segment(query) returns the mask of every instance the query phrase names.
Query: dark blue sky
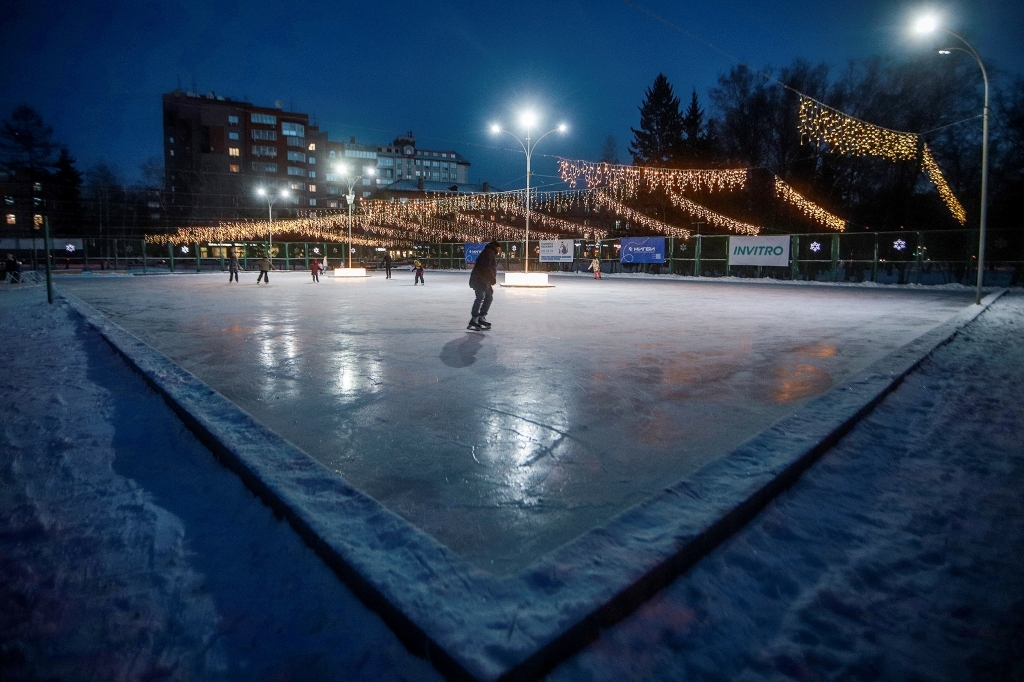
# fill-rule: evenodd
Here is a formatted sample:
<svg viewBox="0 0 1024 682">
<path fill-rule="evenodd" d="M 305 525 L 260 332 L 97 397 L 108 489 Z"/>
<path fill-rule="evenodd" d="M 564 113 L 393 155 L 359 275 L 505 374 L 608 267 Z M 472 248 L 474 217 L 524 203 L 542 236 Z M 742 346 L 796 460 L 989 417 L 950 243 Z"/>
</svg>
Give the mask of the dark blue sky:
<svg viewBox="0 0 1024 682">
<path fill-rule="evenodd" d="M 622 0 L 515 0 L 499 4 L 476 1 L 363 3 L 213 0 L 71 2 L 6 0 L 0 4 L 0 115 L 25 102 L 38 109 L 84 168 L 99 161 L 111 162 L 126 180 L 134 180 L 144 159 L 162 154 L 160 95 L 181 85 L 272 106 L 275 99 L 313 116 L 332 138 L 384 143 L 403 131 L 413 130 L 421 146 L 455 148 L 472 161 L 471 180 L 510 189 L 522 185 L 523 157 L 487 133 L 490 121 L 508 121 L 521 104 L 532 104 L 552 126 L 563 120 L 571 126 L 568 136 L 551 135 L 537 152 L 595 159 L 609 134 L 616 136 L 621 159 L 639 118 L 637 108 L 658 71 L 664 72 L 684 102 L 694 86 L 703 101 L 719 75 L 734 64 L 728 57 L 656 21 Z M 718 0 L 712 3 L 648 0 L 638 3 L 735 57 L 756 66 L 786 64 L 797 56 L 842 67 L 850 59 L 922 48 L 907 36 L 906 25 L 923 3 Z M 969 37 L 987 61 L 1008 74 L 1024 74 L 1024 4 L 1016 0 L 962 0 L 957 3 L 931 3 L 944 14 L 950 28 Z M 538 163 L 538 173 L 554 174 L 553 162 Z"/>
</svg>

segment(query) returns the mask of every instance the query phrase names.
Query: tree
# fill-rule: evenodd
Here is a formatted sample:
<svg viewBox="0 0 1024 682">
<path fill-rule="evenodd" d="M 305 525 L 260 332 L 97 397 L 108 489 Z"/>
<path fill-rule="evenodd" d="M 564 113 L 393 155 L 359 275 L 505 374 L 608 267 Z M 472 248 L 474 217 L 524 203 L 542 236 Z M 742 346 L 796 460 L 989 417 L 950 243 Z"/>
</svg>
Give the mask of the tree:
<svg viewBox="0 0 1024 682">
<path fill-rule="evenodd" d="M 30 180 L 34 180 L 49 171 L 53 166 L 53 157 L 57 147 L 53 139 L 53 129 L 44 123 L 38 112 L 26 105 L 20 105 L 13 112 L 10 118 L 0 125 L 0 162 L 7 171 L 13 174 L 27 173 Z"/>
<path fill-rule="evenodd" d="M 659 73 L 652 86 L 645 92 L 645 100 L 639 108 L 641 116 L 639 129 L 631 129 L 634 135 L 633 141 L 629 148 L 635 164 L 641 165 L 664 166 L 670 165 L 678 158 L 684 138 L 683 127 L 683 118 L 680 112 L 680 101 L 673 93 L 672 87 L 665 76 Z"/>
<path fill-rule="evenodd" d="M 65 232 L 80 229 L 82 225 L 81 187 L 83 183 L 82 173 L 75 168 L 75 159 L 71 156 L 66 148 L 62 147 L 55 165 L 56 169 L 52 176 L 52 204 L 51 219 L 54 227 Z"/>
<path fill-rule="evenodd" d="M 678 161 L 678 166 L 686 168 L 705 168 L 715 165 L 716 145 L 715 126 L 705 119 L 705 111 L 700 105 L 697 93 L 693 89 L 690 104 L 683 116 L 683 130 L 684 138 L 681 145 Z"/>
<path fill-rule="evenodd" d="M 601 162 L 618 165 L 620 163 L 617 152 L 617 145 L 615 137 L 609 134 L 606 138 L 600 159 Z"/>
</svg>

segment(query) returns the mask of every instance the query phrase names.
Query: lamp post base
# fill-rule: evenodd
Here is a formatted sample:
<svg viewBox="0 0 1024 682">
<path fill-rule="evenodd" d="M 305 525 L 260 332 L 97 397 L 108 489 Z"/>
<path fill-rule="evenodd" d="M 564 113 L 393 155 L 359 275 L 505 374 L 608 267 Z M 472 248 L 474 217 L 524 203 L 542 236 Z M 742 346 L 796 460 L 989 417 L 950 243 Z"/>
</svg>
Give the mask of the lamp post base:
<svg viewBox="0 0 1024 682">
<path fill-rule="evenodd" d="M 548 272 L 506 272 L 504 276 L 504 281 L 500 286 L 507 287 L 536 288 L 550 288 L 554 286 L 548 282 Z"/>
<path fill-rule="evenodd" d="M 331 277 L 338 278 L 364 278 L 372 276 L 367 272 L 366 268 L 360 267 L 358 268 L 337 268 L 332 272 Z"/>
</svg>

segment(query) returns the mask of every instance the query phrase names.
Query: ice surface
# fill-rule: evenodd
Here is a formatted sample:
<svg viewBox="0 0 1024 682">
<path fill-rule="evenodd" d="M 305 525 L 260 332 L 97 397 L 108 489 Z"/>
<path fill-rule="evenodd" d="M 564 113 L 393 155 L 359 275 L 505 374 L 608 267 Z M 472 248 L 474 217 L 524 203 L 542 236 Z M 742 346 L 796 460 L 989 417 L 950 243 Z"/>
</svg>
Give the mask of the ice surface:
<svg viewBox="0 0 1024 682">
<path fill-rule="evenodd" d="M 412 287 L 411 276 L 313 284 L 306 276 L 278 273 L 272 285 L 228 284 L 225 277 L 208 275 L 62 280 L 61 284 L 176 361 L 352 483 L 479 566 L 500 574 L 511 572 L 723 454 L 820 393 L 957 312 L 971 300 L 971 292 L 834 288 L 703 282 L 553 278 L 554 290 L 499 290 L 489 318 L 496 327 L 486 334 L 463 332 L 472 296 L 463 274 L 430 273 L 426 287 Z"/>
</svg>

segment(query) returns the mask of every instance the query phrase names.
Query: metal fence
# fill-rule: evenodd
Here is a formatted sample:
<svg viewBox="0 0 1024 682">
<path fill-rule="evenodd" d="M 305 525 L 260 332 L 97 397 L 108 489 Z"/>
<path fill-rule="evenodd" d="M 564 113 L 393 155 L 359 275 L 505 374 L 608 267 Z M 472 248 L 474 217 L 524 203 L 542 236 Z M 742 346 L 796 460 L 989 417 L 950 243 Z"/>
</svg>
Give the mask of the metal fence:
<svg viewBox="0 0 1024 682">
<path fill-rule="evenodd" d="M 943 230 L 791 235 L 791 264 L 787 267 L 730 266 L 728 262 L 728 235 L 697 235 L 688 240 L 667 238 L 666 261 L 662 264 L 621 264 L 618 259 L 619 239 L 576 240 L 573 263 L 539 263 L 539 245 L 531 240 L 530 270 L 559 271 L 585 271 L 596 254 L 605 273 L 638 272 L 705 277 L 733 277 L 836 282 L 865 282 L 934 285 L 956 283 L 971 285 L 976 281 L 978 230 Z M 332 268 L 348 262 L 349 248 L 345 242 L 201 243 L 186 245 L 153 244 L 141 239 L 107 238 L 53 239 L 52 264 L 55 271 L 118 271 L 148 274 L 226 271 L 228 248 L 236 248 L 243 269 L 255 269 L 256 261 L 269 253 L 277 270 L 308 270 L 312 260 L 326 260 Z M 985 284 L 991 286 L 1020 285 L 1024 267 L 1024 230 L 989 230 L 987 242 Z M 419 260 L 427 269 L 466 269 L 464 243 L 421 243 L 414 246 L 390 248 L 396 268 Z M 0 239 L 0 254 L 14 253 L 26 271 L 45 268 L 42 239 Z M 372 268 L 382 268 L 383 249 L 359 245 L 352 247 L 352 265 Z M 523 242 L 503 242 L 502 266 L 509 271 L 522 270 Z"/>
</svg>

